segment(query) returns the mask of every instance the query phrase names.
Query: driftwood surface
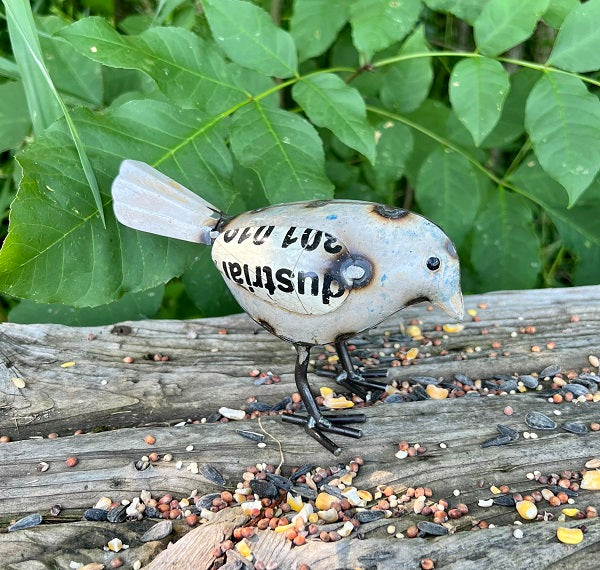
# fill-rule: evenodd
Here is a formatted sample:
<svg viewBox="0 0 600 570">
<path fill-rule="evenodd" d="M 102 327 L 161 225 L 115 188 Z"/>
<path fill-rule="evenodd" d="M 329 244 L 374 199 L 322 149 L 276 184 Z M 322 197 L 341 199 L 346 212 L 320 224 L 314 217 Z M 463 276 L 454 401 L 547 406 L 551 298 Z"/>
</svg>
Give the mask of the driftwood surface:
<svg viewBox="0 0 600 570">
<path fill-rule="evenodd" d="M 114 554 L 101 549 L 115 535 L 131 546 L 119 554 L 128 568 L 137 558 L 152 568 L 210 568 L 213 549 L 245 519 L 238 509 L 225 509 L 216 519 L 189 532 L 183 521 L 176 521 L 174 533 L 163 541 L 143 544 L 138 539 L 153 521 L 119 524 L 81 521 L 82 513 L 104 495 L 116 501 L 137 497 L 142 489 L 157 497 L 167 492 L 178 498 L 220 490 L 215 484 L 187 469 L 191 462 L 216 466 L 232 490 L 247 467 L 258 462 L 280 464 L 279 445 L 269 437 L 263 450 L 235 433 L 240 428 L 261 432 L 257 421 L 194 424 L 222 407 L 244 408 L 249 395 L 272 405 L 294 392 L 292 347 L 266 333 L 244 315 L 193 321 L 144 321 L 105 327 L 71 328 L 58 325 L 0 325 L 0 435 L 8 435 L 12 442 L 0 444 L 0 568 L 68 568 L 71 561 L 109 563 Z M 389 520 L 362 526 L 359 535 L 334 543 L 314 542 L 294 549 L 281 535 L 266 530 L 250 541 L 255 560 L 276 561 L 280 568 L 295 568 L 301 562 L 316 568 L 417 568 L 422 557 L 435 558 L 437 568 L 593 568 L 600 545 L 600 526 L 596 518 L 585 521 L 588 531 L 581 545 L 566 546 L 555 539 L 556 522 L 528 523 L 521 541 L 511 536 L 518 513 L 507 507 L 480 508 L 476 501 L 490 496 L 490 485 L 506 485 L 523 494 L 541 487 L 525 476 L 536 469 L 544 473 L 581 470 L 587 460 L 600 456 L 600 433 L 579 436 L 562 430 L 538 431 L 538 439 L 520 438 L 509 445 L 482 449 L 479 444 L 495 435 L 498 422 L 525 432 L 525 415 L 534 409 L 562 421 L 600 422 L 600 404 L 594 402 L 551 404 L 537 392 L 521 394 L 375 405 L 364 409 L 367 417 L 362 440 L 334 437 L 345 449 L 336 459 L 298 429 L 273 416 L 262 416 L 261 427 L 281 443 L 285 462 L 281 472 L 308 462 L 322 466 L 346 463 L 357 454 L 366 459 L 355 485 L 368 490 L 380 484 L 432 487 L 435 499 L 467 503 L 470 515 L 452 522 L 458 532 L 440 538 L 396 539 L 385 532 Z M 589 355 L 600 356 L 600 286 L 565 289 L 493 293 L 465 298 L 466 309 L 477 309 L 478 322 L 467 320 L 463 331 L 449 335 L 433 328 L 447 321 L 442 313 L 421 306 L 409 307 L 368 334 L 383 341 L 387 331 L 394 338 L 415 318 L 428 337 L 442 340 L 440 347 L 419 347 L 429 354 L 415 365 L 388 369 L 390 381 L 418 375 L 450 378 L 457 372 L 476 378 L 491 378 L 494 374 L 537 373 L 550 364 L 559 364 L 563 371 L 599 370 L 590 366 Z M 45 516 L 42 526 L 5 534 L 7 523 L 33 511 Z M 418 442 L 428 449 L 423 456 L 398 460 L 394 455 L 399 440 Z M 157 461 L 141 472 L 133 464 L 152 451 L 175 456 L 172 462 Z M 281 383 L 257 386 L 249 374 L 254 368 L 280 375 Z M 580 492 L 575 507 L 600 506 L 599 492 Z M 425 517 L 407 515 L 392 522 L 400 532 Z M 484 520 L 497 528 L 468 533 L 473 521 Z M 336 385 L 331 379 L 310 375 L 313 387 Z M 234 551 L 227 555 L 232 569 L 246 563 Z M 168 362 L 156 362 L 146 356 L 157 353 L 170 356 Z M 80 459 L 77 466 L 69 469 L 64 461 L 71 455 Z M 59 503 L 63 510 L 56 518 L 48 510 Z M 507 404 L 515 410 L 510 418 L 502 413 Z M 157 442 L 150 447 L 143 438 L 153 435 Z M 38 472 L 40 461 L 50 465 L 46 472 Z M 402 341 L 402 346 L 421 346 L 417 341 Z M 26 386 L 19 389 L 11 379 L 19 378 Z M 521 332 L 527 326 L 536 328 L 533 334 Z M 574 520 L 562 524 L 569 527 L 582 522 Z M 557 516 L 561 508 L 547 508 Z"/>
</svg>

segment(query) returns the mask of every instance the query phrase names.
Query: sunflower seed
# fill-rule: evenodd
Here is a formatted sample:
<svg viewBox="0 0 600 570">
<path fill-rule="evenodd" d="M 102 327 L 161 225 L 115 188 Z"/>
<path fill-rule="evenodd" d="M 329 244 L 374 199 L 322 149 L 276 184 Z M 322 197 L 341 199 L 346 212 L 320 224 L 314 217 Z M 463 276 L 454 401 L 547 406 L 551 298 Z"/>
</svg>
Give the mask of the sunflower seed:
<svg viewBox="0 0 600 570">
<path fill-rule="evenodd" d="M 292 402 L 292 401 L 291 397 L 287 396 L 277 403 L 270 408 L 270 411 L 278 411 L 285 410 Z"/>
<path fill-rule="evenodd" d="M 412 387 L 412 393 L 418 398 L 416 399 L 422 401 L 425 400 L 430 399 L 430 397 L 422 386 L 418 384 L 417 384 Z"/>
<path fill-rule="evenodd" d="M 474 383 L 472 379 L 471 379 L 467 376 L 459 373 L 454 375 L 454 378 L 463 385 L 474 386 Z"/>
<path fill-rule="evenodd" d="M 246 430 L 244 430 L 236 429 L 236 433 L 241 436 L 247 439 L 258 442 L 263 442 L 265 438 L 263 434 L 258 433 Z"/>
<path fill-rule="evenodd" d="M 298 484 L 293 486 L 291 490 L 296 494 L 301 496 L 309 500 L 316 500 L 318 493 L 306 485 L 302 484 Z"/>
<path fill-rule="evenodd" d="M 572 393 L 575 397 L 584 396 L 589 393 L 589 389 L 585 386 L 580 384 L 575 384 L 571 383 L 564 386 L 564 391 Z"/>
<path fill-rule="evenodd" d="M 202 464 L 197 472 L 201 475 L 210 481 L 220 486 L 225 486 L 226 482 L 223 476 L 216 468 L 211 465 L 207 464 Z"/>
<path fill-rule="evenodd" d="M 309 463 L 310 464 L 305 464 L 301 466 L 289 477 L 290 481 L 294 482 L 295 481 L 302 476 L 311 471 L 314 465 Z"/>
<path fill-rule="evenodd" d="M 498 388 L 504 391 L 509 392 L 515 390 L 517 390 L 518 386 L 518 383 L 516 379 L 512 378 L 508 380 L 504 381 L 499 384 Z"/>
<path fill-rule="evenodd" d="M 386 515 L 385 511 L 381 510 L 367 510 L 356 513 L 354 518 L 362 524 L 374 521 L 379 520 L 385 517 Z"/>
<path fill-rule="evenodd" d="M 404 398 L 402 394 L 396 393 L 392 394 L 386 398 L 384 402 L 387 404 L 397 403 L 401 403 L 404 402 Z"/>
<path fill-rule="evenodd" d="M 144 543 L 163 539 L 171 533 L 173 529 L 173 525 L 171 520 L 164 520 L 154 525 L 140 537 L 140 541 Z"/>
<path fill-rule="evenodd" d="M 291 481 L 287 478 L 275 474 L 267 473 L 266 475 L 267 479 L 273 483 L 277 487 L 286 491 L 291 490 L 292 486 Z"/>
<path fill-rule="evenodd" d="M 557 425 L 552 419 L 545 415 L 539 412 L 533 412 L 528 413 L 525 419 L 526 424 L 530 427 L 535 429 L 539 429 L 546 430 L 556 429 Z"/>
<path fill-rule="evenodd" d="M 426 534 L 437 536 L 441 536 L 449 533 L 448 528 L 447 528 L 439 524 L 434 523 L 427 521 L 420 521 L 417 525 L 420 531 Z"/>
<path fill-rule="evenodd" d="M 569 498 L 574 498 L 578 496 L 578 493 L 570 489 L 566 488 L 556 485 L 548 485 L 545 487 L 554 493 L 557 494 L 561 492 L 565 493 Z"/>
<path fill-rule="evenodd" d="M 516 506 L 516 502 L 512 495 L 508 494 L 504 494 L 500 495 L 493 496 L 493 504 L 501 506 L 512 507 Z"/>
<path fill-rule="evenodd" d="M 439 378 L 435 378 L 430 376 L 415 376 L 410 378 L 411 381 L 420 385 L 425 386 L 432 384 L 437 386 L 440 382 Z"/>
<path fill-rule="evenodd" d="M 107 520 L 112 523 L 123 523 L 126 519 L 126 513 L 127 505 L 121 505 L 109 510 L 107 513 Z"/>
<path fill-rule="evenodd" d="M 247 412 L 266 412 L 271 411 L 272 407 L 272 405 L 264 402 L 257 402 L 259 401 L 248 404 L 246 408 Z"/>
<path fill-rule="evenodd" d="M 541 371 L 539 375 L 540 378 L 544 378 L 549 377 L 551 378 L 555 376 L 561 371 L 561 367 L 557 364 L 553 364 L 548 366 Z"/>
<path fill-rule="evenodd" d="M 521 381 L 526 388 L 531 389 L 536 389 L 539 384 L 539 380 L 533 376 L 529 375 L 521 375 L 523 376 L 519 376 L 519 381 Z"/>
<path fill-rule="evenodd" d="M 104 509 L 94 508 L 90 508 L 85 511 L 84 516 L 84 520 L 95 521 L 106 521 L 108 512 Z"/>
<path fill-rule="evenodd" d="M 273 499 L 278 496 L 278 490 L 276 486 L 271 482 L 266 480 L 252 479 L 249 483 L 253 493 L 257 494 L 261 498 L 268 498 Z"/>
<path fill-rule="evenodd" d="M 202 496 L 196 503 L 196 507 L 201 510 L 204 509 L 209 509 L 212 505 L 214 499 L 222 497 L 220 493 L 210 493 Z"/>
<path fill-rule="evenodd" d="M 510 436 L 498 435 L 482 443 L 481 446 L 483 448 L 494 446 L 498 446 L 505 445 L 512 442 L 514 440 Z"/>
<path fill-rule="evenodd" d="M 515 441 L 519 438 L 519 434 L 518 431 L 508 426 L 500 424 L 497 425 L 497 430 L 499 431 L 500 435 L 507 436 L 511 438 L 511 441 Z"/>
<path fill-rule="evenodd" d="M 33 527 L 39 525 L 42 521 L 42 517 L 39 513 L 35 513 L 22 518 L 17 521 L 12 525 L 8 526 L 7 531 L 11 532 Z"/>
<path fill-rule="evenodd" d="M 564 422 L 561 426 L 563 430 L 573 433 L 581 435 L 588 433 L 588 427 L 584 424 L 580 422 Z"/>
</svg>

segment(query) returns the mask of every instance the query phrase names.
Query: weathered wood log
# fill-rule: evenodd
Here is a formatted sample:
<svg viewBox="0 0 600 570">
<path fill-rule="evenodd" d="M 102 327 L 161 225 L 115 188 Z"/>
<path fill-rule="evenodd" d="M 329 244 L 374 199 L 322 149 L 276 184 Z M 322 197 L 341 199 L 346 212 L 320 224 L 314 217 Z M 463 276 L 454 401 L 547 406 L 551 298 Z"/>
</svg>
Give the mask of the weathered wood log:
<svg viewBox="0 0 600 570">
<path fill-rule="evenodd" d="M 137 549 L 136 533 L 150 522 L 115 524 L 75 521 L 103 495 L 115 500 L 132 499 L 145 489 L 158 496 L 168 491 L 178 498 L 221 490 L 215 484 L 187 469 L 193 462 L 212 465 L 222 472 L 230 489 L 235 487 L 246 467 L 259 461 L 279 465 L 279 445 L 267 436 L 265 450 L 236 434 L 236 428 L 262 431 L 257 421 L 175 425 L 188 419 L 200 420 L 224 406 L 241 408 L 250 394 L 272 404 L 293 392 L 293 351 L 242 315 L 201 321 L 150 321 L 107 327 L 78 329 L 53 325 L 31 326 L 4 324 L 0 326 L 0 434 L 10 435 L 12 443 L 0 444 L 0 534 L 6 523 L 32 511 L 45 515 L 42 527 L 0 535 L 0 556 L 16 568 L 50 568 L 52 556 L 57 560 L 109 561 L 99 547 L 120 533 Z M 525 494 L 541 486 L 525 476 L 534 469 L 547 473 L 581 469 L 587 459 L 600 456 L 600 433 L 578 436 L 560 429 L 538 432 L 538 439 L 520 438 L 509 445 L 482 449 L 481 442 L 495 435 L 498 422 L 525 432 L 524 415 L 535 409 L 563 421 L 600 422 L 600 406 L 593 402 L 553 404 L 535 391 L 522 394 L 375 405 L 364 409 L 367 419 L 362 440 L 337 439 L 345 449 L 339 460 L 346 462 L 359 453 L 366 461 L 355 484 L 368 490 L 379 484 L 432 487 L 434 498 L 469 504 L 470 515 L 453 523 L 460 530 L 471 528 L 471 521 L 483 519 L 500 527 L 518 519 L 514 509 L 477 507 L 477 499 L 490 497 L 489 485 L 507 484 L 511 490 Z M 394 338 L 413 319 L 421 319 L 420 328 L 442 344 L 425 346 L 400 336 L 402 346 L 419 346 L 425 356 L 415 365 L 388 369 L 389 380 L 421 375 L 450 378 L 455 372 L 482 379 L 497 374 L 540 372 L 547 364 L 559 364 L 565 372 L 590 368 L 589 355 L 600 355 L 600 286 L 570 289 L 498 293 L 466 298 L 466 309 L 477 309 L 479 321 L 467 322 L 462 333 L 450 334 L 434 330 L 445 318 L 422 307 L 410 307 L 372 333 L 383 341 L 387 330 Z M 573 560 L 585 568 L 585 559 L 598 544 L 598 523 L 590 521 L 590 531 L 579 547 L 567 547 L 554 540 L 555 524 L 528 525 L 522 542 L 512 538 L 508 527 L 475 533 L 461 532 L 434 540 L 395 541 L 386 535 L 385 525 L 366 533 L 364 541 L 348 540 L 333 544 L 314 542 L 307 548 L 294 548 L 273 533 L 262 533 L 252 547 L 256 559 L 277 560 L 282 568 L 306 561 L 312 568 L 371 567 L 381 568 L 416 567 L 421 556 L 437 557 L 449 568 L 473 568 L 475 554 L 488 568 L 552 568 L 552 560 Z M 276 417 L 262 417 L 261 426 L 281 443 L 285 462 L 281 471 L 308 462 L 327 467 L 339 461 L 299 430 Z M 427 448 L 426 454 L 399 461 L 394 455 L 399 440 L 418 442 Z M 281 383 L 256 387 L 248 373 L 255 368 L 280 374 Z M 157 461 L 141 471 L 134 464 L 151 451 L 175 456 L 171 462 Z M 186 547 L 182 539 L 157 558 L 153 567 L 180 568 L 168 552 Z M 582 492 L 575 505 L 598 504 L 598 493 Z M 421 518 L 408 514 L 394 522 L 400 532 Z M 167 541 L 139 553 L 145 564 Z M 45 557 L 29 543 L 58 545 Z M 58 520 L 47 515 L 54 503 L 65 509 Z M 168 363 L 143 358 L 156 353 L 169 355 Z M 334 381 L 310 376 L 314 388 Z M 216 535 L 202 540 L 213 549 L 221 539 Z M 74 454 L 80 462 L 70 469 L 64 461 Z M 152 447 L 143 440 L 150 433 L 157 439 Z M 26 387 L 18 389 L 11 378 L 21 378 Z M 507 404 L 515 410 L 509 418 L 502 413 Z M 39 462 L 49 463 L 48 471 L 38 472 Z M 136 359 L 132 365 L 122 362 L 127 355 Z M 79 532 L 84 538 L 76 545 L 72 540 Z M 62 436 L 55 439 L 44 437 L 53 431 Z M 503 566 L 496 565 L 504 548 Z M 91 433 L 71 435 L 78 428 Z M 545 346 L 551 340 L 556 346 L 552 351 Z M 110 431 L 92 432 L 105 425 Z M 204 526 L 185 536 L 195 536 Z"/>
</svg>

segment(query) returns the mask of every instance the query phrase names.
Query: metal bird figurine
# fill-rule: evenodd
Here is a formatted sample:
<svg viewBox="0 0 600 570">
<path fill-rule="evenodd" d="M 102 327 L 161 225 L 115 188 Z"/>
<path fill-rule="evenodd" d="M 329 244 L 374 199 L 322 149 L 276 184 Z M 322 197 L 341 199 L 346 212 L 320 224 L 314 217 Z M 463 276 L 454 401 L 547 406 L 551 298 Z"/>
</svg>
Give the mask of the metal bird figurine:
<svg viewBox="0 0 600 570">
<path fill-rule="evenodd" d="M 306 380 L 311 346 L 329 343 L 335 345 L 343 371 L 337 382 L 366 398 L 370 391 L 386 387 L 356 372 L 348 351 L 346 340 L 374 326 L 409 305 L 426 300 L 441 308 L 453 318 L 463 319 L 463 308 L 458 257 L 453 243 L 438 226 L 423 217 L 400 208 L 353 200 L 308 201 L 269 206 L 230 218 L 194 193 L 141 161 L 125 160 L 112 186 L 115 215 L 121 223 L 134 229 L 212 246 L 212 258 L 233 295 L 250 317 L 272 334 L 295 345 L 297 353 L 295 380 L 309 417 L 283 416 L 287 421 L 303 424 L 308 433 L 336 456 L 341 450 L 324 432 L 359 438 L 363 432 L 342 424 L 364 422 L 364 415 L 323 416 Z"/>
</svg>

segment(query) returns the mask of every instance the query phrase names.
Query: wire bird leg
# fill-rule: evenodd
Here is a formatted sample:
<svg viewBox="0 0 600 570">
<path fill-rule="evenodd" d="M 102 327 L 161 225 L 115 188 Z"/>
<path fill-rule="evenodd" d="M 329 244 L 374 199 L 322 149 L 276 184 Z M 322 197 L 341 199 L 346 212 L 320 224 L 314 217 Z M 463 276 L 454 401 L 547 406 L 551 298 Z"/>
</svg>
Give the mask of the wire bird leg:
<svg viewBox="0 0 600 570">
<path fill-rule="evenodd" d="M 374 378 L 383 378 L 387 377 L 387 370 L 366 370 L 362 372 L 357 372 L 350 355 L 346 341 L 339 341 L 335 343 L 336 349 L 342 369 L 341 374 L 323 370 L 317 371 L 318 375 L 322 376 L 335 377 L 336 382 L 354 393 L 367 402 L 371 400 L 371 393 L 374 391 L 385 391 L 386 387 L 386 383 L 379 382 L 369 379 Z"/>
<path fill-rule="evenodd" d="M 341 448 L 322 432 L 331 433 L 354 438 L 362 438 L 362 430 L 344 426 L 345 423 L 364 423 L 366 417 L 362 414 L 351 414 L 344 416 L 326 416 L 322 414 L 308 385 L 307 372 L 309 359 L 310 347 L 302 345 L 295 345 L 297 352 L 295 371 L 295 379 L 297 387 L 308 414 L 308 416 L 290 415 L 283 415 L 282 420 L 286 422 L 304 426 L 307 433 L 329 451 L 337 456 L 341 453 Z"/>
</svg>

